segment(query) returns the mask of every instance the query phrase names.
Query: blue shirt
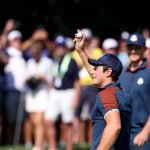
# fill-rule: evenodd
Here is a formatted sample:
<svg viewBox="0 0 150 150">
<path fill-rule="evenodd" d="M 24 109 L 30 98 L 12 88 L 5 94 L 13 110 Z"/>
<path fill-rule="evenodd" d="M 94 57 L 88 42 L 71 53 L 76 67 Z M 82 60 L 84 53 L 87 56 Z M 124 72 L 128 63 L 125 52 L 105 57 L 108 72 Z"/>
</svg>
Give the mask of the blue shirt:
<svg viewBox="0 0 150 150">
<path fill-rule="evenodd" d="M 125 88 L 127 92 L 129 92 L 132 97 L 132 113 L 131 130 L 131 140 L 133 140 L 134 136 L 141 131 L 147 121 L 150 114 L 150 68 L 147 67 L 147 63 L 148 64 L 146 59 L 144 59 L 142 64 L 138 69 L 133 72 L 131 72 L 129 68 L 120 75 L 119 80 L 121 87 Z"/>
<path fill-rule="evenodd" d="M 117 150 L 122 149 L 120 150 L 125 150 L 119 146 L 124 146 L 126 150 L 129 144 L 129 139 L 130 125 L 131 107 L 131 98 L 128 93 L 124 92 L 119 86 L 120 85 L 115 82 L 114 82 L 110 84 L 101 89 L 99 89 L 99 91 L 97 95 L 95 104 L 91 113 L 92 124 L 93 128 L 92 135 L 92 141 L 91 150 L 96 150 L 98 145 L 99 145 L 103 132 L 104 129 L 106 125 L 105 118 L 107 112 L 113 109 L 117 109 L 120 110 L 122 127 L 121 132 L 118 139 L 115 144 L 117 148 L 114 148 Z M 122 141 L 122 145 L 121 143 Z"/>
</svg>

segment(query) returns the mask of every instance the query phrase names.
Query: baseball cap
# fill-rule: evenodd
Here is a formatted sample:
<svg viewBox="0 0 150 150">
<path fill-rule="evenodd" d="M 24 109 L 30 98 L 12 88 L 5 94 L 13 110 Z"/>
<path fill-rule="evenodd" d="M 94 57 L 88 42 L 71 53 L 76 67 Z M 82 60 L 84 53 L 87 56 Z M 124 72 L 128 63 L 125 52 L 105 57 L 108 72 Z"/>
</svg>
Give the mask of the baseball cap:
<svg viewBox="0 0 150 150">
<path fill-rule="evenodd" d="M 22 37 L 22 33 L 21 32 L 17 30 L 12 30 L 14 31 L 9 32 L 7 37 L 8 41 L 11 41 L 15 39 L 21 39 Z"/>
<path fill-rule="evenodd" d="M 109 54 L 106 54 L 101 57 L 97 60 L 92 59 L 88 59 L 89 64 L 94 65 L 92 66 L 97 66 L 104 65 L 112 69 L 115 75 L 118 76 L 119 76 L 122 71 L 123 67 L 121 62 L 118 58 L 118 57 L 112 54 L 108 53 Z"/>
<path fill-rule="evenodd" d="M 72 38 L 68 37 L 66 39 L 66 47 L 70 49 L 73 49 L 75 45 Z"/>
<path fill-rule="evenodd" d="M 56 45 L 65 46 L 66 46 L 66 38 L 62 35 L 58 35 L 57 37 L 56 35 L 54 42 Z"/>
<path fill-rule="evenodd" d="M 118 41 L 113 38 L 108 38 L 104 40 L 102 44 L 102 47 L 104 50 L 113 48 L 117 48 L 118 46 Z"/>
<path fill-rule="evenodd" d="M 124 31 L 122 32 L 121 33 L 121 34 L 120 38 L 124 40 L 127 40 L 129 36 L 130 35 L 128 31 Z"/>
<path fill-rule="evenodd" d="M 136 32 L 136 33 L 130 35 L 127 40 L 127 45 L 136 45 L 141 47 L 145 47 L 145 39 L 143 35 L 139 33 Z"/>
</svg>

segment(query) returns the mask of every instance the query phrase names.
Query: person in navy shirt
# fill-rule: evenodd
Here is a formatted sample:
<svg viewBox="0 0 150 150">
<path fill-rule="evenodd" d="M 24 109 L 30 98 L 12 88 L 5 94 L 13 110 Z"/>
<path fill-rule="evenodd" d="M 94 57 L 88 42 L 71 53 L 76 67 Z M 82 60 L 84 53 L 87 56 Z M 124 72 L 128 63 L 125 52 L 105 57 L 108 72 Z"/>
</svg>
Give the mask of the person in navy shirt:
<svg viewBox="0 0 150 150">
<path fill-rule="evenodd" d="M 130 65 L 127 70 L 125 70 L 121 75 L 120 74 L 119 81 L 122 87 L 126 89 L 126 91 L 130 93 L 132 97 L 132 116 L 131 125 L 130 142 L 130 146 L 131 150 L 150 150 L 150 90 L 150 69 L 148 66 L 148 61 L 145 59 L 144 54 L 146 48 L 145 47 L 145 40 L 142 34 L 138 33 L 132 33 L 127 40 L 128 55 L 130 60 Z"/>
<path fill-rule="evenodd" d="M 120 60 L 114 55 L 110 54 L 106 54 L 99 58 L 98 60 L 90 59 L 86 52 L 85 47 L 84 49 L 85 41 L 84 33 L 82 37 L 77 37 L 78 33 L 77 33 L 74 40 L 76 44 L 75 43 L 75 47 L 81 58 L 86 68 L 93 80 L 93 83 L 98 86 L 98 93 L 96 99 L 96 101 L 91 114 L 92 124 L 93 129 L 92 132 L 92 139 L 91 150 L 129 150 L 129 138 L 130 128 L 131 106 L 131 98 L 129 94 L 123 91 L 120 87 L 118 83 L 117 84 L 118 77 L 122 71 L 122 64 Z M 76 31 L 80 32 L 80 30 Z"/>
</svg>

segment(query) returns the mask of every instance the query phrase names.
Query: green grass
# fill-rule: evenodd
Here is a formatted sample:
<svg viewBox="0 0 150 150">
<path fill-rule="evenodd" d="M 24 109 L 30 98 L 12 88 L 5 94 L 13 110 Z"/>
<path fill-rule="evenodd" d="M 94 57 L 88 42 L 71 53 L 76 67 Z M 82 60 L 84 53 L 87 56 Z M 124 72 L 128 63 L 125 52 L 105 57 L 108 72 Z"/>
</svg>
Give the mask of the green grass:
<svg viewBox="0 0 150 150">
<path fill-rule="evenodd" d="M 28 150 L 23 146 L 0 146 L 0 150 Z"/>
<path fill-rule="evenodd" d="M 20 146 L 0 146 L 0 150 L 30 150 L 32 149 L 27 149 L 23 146 L 19 145 Z M 90 148 L 89 144 L 85 144 L 83 145 L 76 145 L 74 146 L 74 150 L 90 150 Z M 65 150 L 61 148 L 60 148 L 57 150 Z M 46 148 L 45 150 L 47 150 Z"/>
</svg>

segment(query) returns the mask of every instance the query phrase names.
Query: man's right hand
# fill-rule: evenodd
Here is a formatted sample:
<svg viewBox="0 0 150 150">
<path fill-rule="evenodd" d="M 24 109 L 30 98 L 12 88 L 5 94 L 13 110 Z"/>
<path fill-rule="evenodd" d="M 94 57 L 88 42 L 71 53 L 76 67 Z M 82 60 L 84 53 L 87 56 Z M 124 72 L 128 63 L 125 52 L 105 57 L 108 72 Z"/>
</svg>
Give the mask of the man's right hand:
<svg viewBox="0 0 150 150">
<path fill-rule="evenodd" d="M 79 32 L 81 32 L 78 28 L 77 30 L 77 34 L 76 32 L 75 37 L 73 41 L 75 42 L 75 49 L 79 52 L 80 52 L 84 51 L 85 43 L 85 36 L 82 32 L 82 36 L 79 37 L 77 36 Z"/>
<path fill-rule="evenodd" d="M 146 130 L 144 129 L 136 135 L 134 139 L 133 143 L 138 146 L 143 146 L 148 140 L 149 136 L 149 132 Z"/>
</svg>

